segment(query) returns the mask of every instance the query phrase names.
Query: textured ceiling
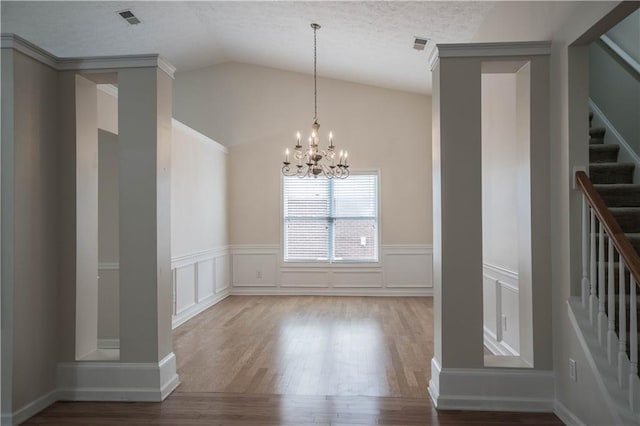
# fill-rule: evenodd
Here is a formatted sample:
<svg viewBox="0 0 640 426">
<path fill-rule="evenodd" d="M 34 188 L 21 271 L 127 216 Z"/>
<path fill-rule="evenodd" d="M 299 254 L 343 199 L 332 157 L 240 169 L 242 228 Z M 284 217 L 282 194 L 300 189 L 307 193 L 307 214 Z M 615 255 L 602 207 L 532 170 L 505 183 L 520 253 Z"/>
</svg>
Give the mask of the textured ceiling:
<svg viewBox="0 0 640 426">
<path fill-rule="evenodd" d="M 2 1 L 2 31 L 15 33 L 60 57 L 114 55 L 144 53 L 160 53 L 181 71 L 195 69 L 222 62 L 235 61 L 307 73 L 312 71 L 312 31 L 308 24 L 318 21 L 323 27 L 318 33 L 318 72 L 321 76 L 422 93 L 431 93 L 431 77 L 428 65 L 428 53 L 433 43 L 423 52 L 412 49 L 414 35 L 428 37 L 435 43 L 469 42 L 493 6 L 493 2 L 401 2 L 391 1 L 343 2 L 99 2 L 10 2 Z M 143 21 L 140 25 L 130 26 L 114 12 L 129 8 Z"/>
</svg>

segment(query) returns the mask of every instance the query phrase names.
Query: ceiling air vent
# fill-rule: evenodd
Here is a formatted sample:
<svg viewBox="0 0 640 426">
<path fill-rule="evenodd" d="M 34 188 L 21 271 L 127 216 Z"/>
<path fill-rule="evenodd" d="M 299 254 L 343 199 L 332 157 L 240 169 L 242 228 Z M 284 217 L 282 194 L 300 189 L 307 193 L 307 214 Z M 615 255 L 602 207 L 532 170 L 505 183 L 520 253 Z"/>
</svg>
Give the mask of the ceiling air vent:
<svg viewBox="0 0 640 426">
<path fill-rule="evenodd" d="M 125 9 L 127 10 L 118 11 L 117 13 L 131 25 L 135 25 L 141 23 L 141 20 L 134 15 L 129 9 Z"/>
<path fill-rule="evenodd" d="M 429 40 L 430 39 L 426 38 L 415 37 L 413 48 L 420 51 L 424 50 Z"/>
</svg>

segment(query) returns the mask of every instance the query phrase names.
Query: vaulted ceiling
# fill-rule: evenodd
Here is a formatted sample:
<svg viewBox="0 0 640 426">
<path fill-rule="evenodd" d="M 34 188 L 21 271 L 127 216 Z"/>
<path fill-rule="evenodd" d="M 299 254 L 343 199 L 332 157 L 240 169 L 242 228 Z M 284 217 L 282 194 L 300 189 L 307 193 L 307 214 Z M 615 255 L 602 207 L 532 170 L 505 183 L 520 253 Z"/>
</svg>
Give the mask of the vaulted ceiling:
<svg viewBox="0 0 640 426">
<path fill-rule="evenodd" d="M 200 68 L 223 62 L 234 61 L 308 73 L 312 71 L 313 51 L 311 21 L 323 25 L 318 34 L 318 74 L 323 76 L 413 92 L 430 93 L 432 85 L 427 56 L 436 43 L 469 42 L 494 6 L 493 2 L 412 2 L 390 1 L 346 2 L 246 2 L 240 1 L 218 2 L 205 1 L 187 2 L 10 2 L 2 1 L 2 31 L 15 33 L 60 57 L 159 53 L 176 66 L 179 72 Z M 130 25 L 115 12 L 128 8 L 143 21 L 137 25 Z M 432 39 L 425 51 L 412 49 L 415 35 Z"/>
</svg>

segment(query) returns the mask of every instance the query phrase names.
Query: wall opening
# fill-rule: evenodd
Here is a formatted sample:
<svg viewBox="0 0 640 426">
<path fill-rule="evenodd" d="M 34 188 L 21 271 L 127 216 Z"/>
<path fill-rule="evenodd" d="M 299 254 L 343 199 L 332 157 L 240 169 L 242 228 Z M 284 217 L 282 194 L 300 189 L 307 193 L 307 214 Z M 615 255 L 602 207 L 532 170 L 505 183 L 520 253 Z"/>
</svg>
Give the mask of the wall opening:
<svg viewBox="0 0 640 426">
<path fill-rule="evenodd" d="M 530 95 L 530 61 L 491 61 L 482 63 L 481 88 L 482 144 L 482 214 L 483 260 L 483 328 L 485 352 L 484 360 L 485 366 L 498 367 L 533 367 L 533 345 L 531 271 L 531 244 Z"/>
</svg>

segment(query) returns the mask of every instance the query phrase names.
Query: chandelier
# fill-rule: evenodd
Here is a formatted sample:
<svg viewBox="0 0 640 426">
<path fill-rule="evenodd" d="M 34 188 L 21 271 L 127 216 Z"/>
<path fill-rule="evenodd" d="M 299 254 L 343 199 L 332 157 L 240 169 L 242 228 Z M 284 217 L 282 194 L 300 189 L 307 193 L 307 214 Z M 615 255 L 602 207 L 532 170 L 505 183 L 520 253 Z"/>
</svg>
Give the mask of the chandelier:
<svg viewBox="0 0 640 426">
<path fill-rule="evenodd" d="M 285 159 L 283 163 L 282 172 L 284 176 L 297 176 L 301 178 L 323 176 L 327 178 L 345 178 L 349 176 L 348 153 L 342 150 L 338 156 L 333 141 L 333 135 L 331 131 L 329 134 L 329 145 L 326 150 L 320 150 L 319 145 L 319 130 L 320 126 L 317 120 L 317 74 L 316 70 L 317 56 L 316 52 L 317 48 L 316 31 L 322 27 L 316 23 L 312 23 L 311 27 L 314 33 L 314 121 L 312 125 L 311 133 L 308 139 L 308 149 L 303 147 L 300 142 L 300 132 L 297 133 L 297 140 L 294 150 L 292 159 L 294 164 L 290 161 L 290 153 L 288 148 L 285 152 Z"/>
</svg>

